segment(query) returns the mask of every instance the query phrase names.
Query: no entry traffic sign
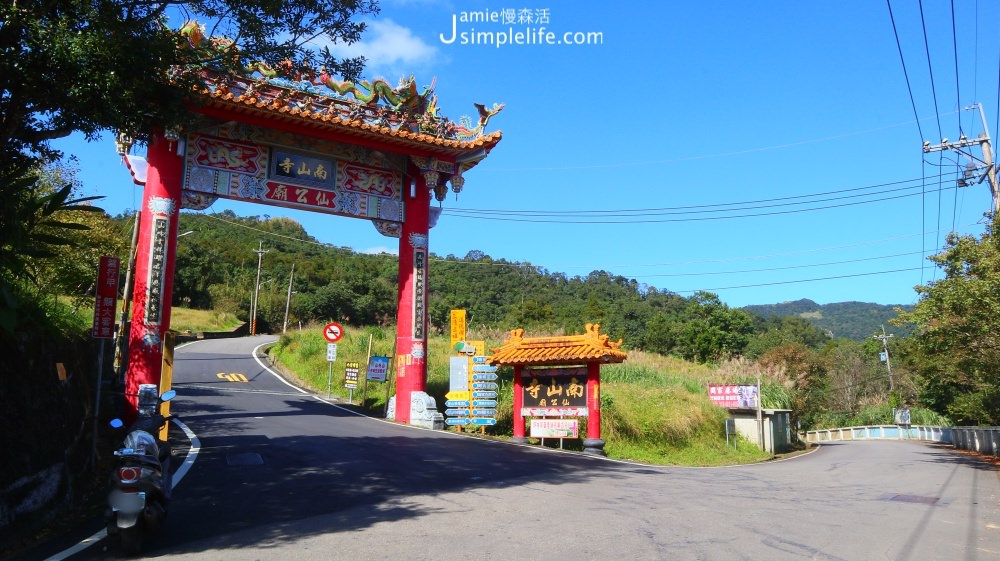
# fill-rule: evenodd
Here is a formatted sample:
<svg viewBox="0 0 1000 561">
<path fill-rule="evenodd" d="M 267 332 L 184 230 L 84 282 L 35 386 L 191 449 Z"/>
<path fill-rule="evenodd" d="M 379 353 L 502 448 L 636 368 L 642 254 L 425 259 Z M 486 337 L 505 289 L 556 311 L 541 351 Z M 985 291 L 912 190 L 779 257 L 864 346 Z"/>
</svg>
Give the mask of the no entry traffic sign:
<svg viewBox="0 0 1000 561">
<path fill-rule="evenodd" d="M 343 327 L 338 322 L 330 322 L 324 326 L 323 333 L 326 340 L 331 343 L 336 343 L 342 338 L 344 331 Z"/>
</svg>

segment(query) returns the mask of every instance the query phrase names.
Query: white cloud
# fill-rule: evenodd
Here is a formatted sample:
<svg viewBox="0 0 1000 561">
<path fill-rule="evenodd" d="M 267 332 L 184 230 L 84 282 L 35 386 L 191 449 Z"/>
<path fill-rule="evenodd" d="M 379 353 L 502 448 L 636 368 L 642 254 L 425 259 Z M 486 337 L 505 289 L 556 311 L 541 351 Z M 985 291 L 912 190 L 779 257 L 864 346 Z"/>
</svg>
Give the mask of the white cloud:
<svg viewBox="0 0 1000 561">
<path fill-rule="evenodd" d="M 429 66 L 437 54 L 437 49 L 414 34 L 411 29 L 400 25 L 389 19 L 366 22 L 368 27 L 361 40 L 351 45 L 339 44 L 327 44 L 334 55 L 342 58 L 364 56 L 367 62 L 364 74 L 371 77 L 382 75 L 395 78 Z"/>
<path fill-rule="evenodd" d="M 371 255 L 388 254 L 394 255 L 398 255 L 398 248 L 389 248 L 382 246 L 377 246 L 366 249 L 360 250 L 359 253 Z"/>
</svg>

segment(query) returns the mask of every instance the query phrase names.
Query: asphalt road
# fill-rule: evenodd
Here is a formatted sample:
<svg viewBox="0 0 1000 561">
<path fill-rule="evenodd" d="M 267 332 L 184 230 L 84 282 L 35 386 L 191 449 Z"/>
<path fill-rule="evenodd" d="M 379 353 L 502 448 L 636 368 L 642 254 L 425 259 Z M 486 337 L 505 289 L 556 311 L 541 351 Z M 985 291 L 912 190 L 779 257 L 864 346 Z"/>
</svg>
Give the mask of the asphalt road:
<svg viewBox="0 0 1000 561">
<path fill-rule="evenodd" d="M 828 444 L 813 453 L 786 461 L 727 468 L 667 468 L 633 464 L 414 428 L 366 418 L 285 384 L 251 354 L 257 346 L 274 338 L 259 337 L 234 340 L 202 341 L 177 350 L 172 411 L 192 430 L 201 446 L 197 458 L 176 489 L 167 525 L 143 552 L 148 558 L 168 560 L 307 560 L 311 559 L 508 560 L 670 559 L 675 560 L 1000 560 L 1000 477 L 995 467 L 939 446 L 908 442 L 853 442 Z M 117 558 L 116 548 L 105 539 L 70 559 Z M 174 428 L 175 442 L 186 439 Z"/>
</svg>

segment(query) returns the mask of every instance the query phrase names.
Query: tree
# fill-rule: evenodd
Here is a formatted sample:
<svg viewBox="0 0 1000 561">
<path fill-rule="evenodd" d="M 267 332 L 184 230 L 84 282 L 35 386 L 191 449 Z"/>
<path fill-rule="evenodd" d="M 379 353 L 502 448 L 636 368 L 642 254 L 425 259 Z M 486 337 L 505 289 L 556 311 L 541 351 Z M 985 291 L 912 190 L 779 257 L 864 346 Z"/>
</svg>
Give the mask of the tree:
<svg viewBox="0 0 1000 561">
<path fill-rule="evenodd" d="M 77 211 L 104 213 L 100 209 L 89 204 L 95 197 L 73 198 L 73 183 L 62 185 L 43 179 L 43 169 L 9 162 L 4 166 L 0 166 L 0 186 L 11 191 L 11 196 L 2 206 L 0 225 L 0 335 L 14 335 L 22 319 L 28 315 L 19 312 L 26 297 L 38 289 L 46 263 L 59 263 L 56 259 L 60 254 L 60 248 L 79 246 L 77 233 L 91 228 L 82 221 L 67 220 L 67 216 Z"/>
<path fill-rule="evenodd" d="M 931 393 L 929 400 L 960 423 L 1000 425 L 1000 288 L 1000 242 L 995 233 L 995 221 L 981 237 L 948 235 L 944 252 L 929 258 L 944 270 L 944 277 L 927 285 L 917 287 L 920 299 L 912 311 L 900 313 L 899 323 L 910 322 L 917 326 L 916 337 L 920 353 L 928 358 L 923 367 L 914 364 L 917 386 Z"/>
<path fill-rule="evenodd" d="M 92 139 L 105 130 L 124 131 L 133 135 L 186 123 L 188 115 L 185 105 L 190 87 L 199 80 L 197 73 L 184 71 L 211 65 L 225 72 L 241 72 L 260 61 L 258 68 L 283 68 L 291 72 L 322 65 L 328 72 L 353 78 L 361 71 L 363 59 L 336 60 L 326 48 L 319 50 L 309 46 L 312 39 L 351 43 L 359 39 L 365 25 L 351 20 L 354 15 L 378 12 L 373 0 L 83 0 L 22 0 L 0 3 L 0 150 L 5 160 L 54 156 L 47 142 L 79 130 Z M 210 30 L 188 23 L 181 31 L 168 27 L 166 18 L 202 20 Z"/>
</svg>

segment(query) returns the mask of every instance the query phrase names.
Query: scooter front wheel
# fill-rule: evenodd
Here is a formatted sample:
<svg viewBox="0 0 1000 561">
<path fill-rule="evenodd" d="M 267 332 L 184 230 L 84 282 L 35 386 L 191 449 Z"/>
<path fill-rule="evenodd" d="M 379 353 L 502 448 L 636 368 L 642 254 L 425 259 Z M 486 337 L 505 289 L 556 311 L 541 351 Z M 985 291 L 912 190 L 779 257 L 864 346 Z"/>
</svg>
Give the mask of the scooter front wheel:
<svg viewBox="0 0 1000 561">
<path fill-rule="evenodd" d="M 127 528 L 119 528 L 120 543 L 122 552 L 127 555 L 135 555 L 139 553 L 142 545 L 142 534 L 141 529 L 138 524 Z"/>
</svg>

